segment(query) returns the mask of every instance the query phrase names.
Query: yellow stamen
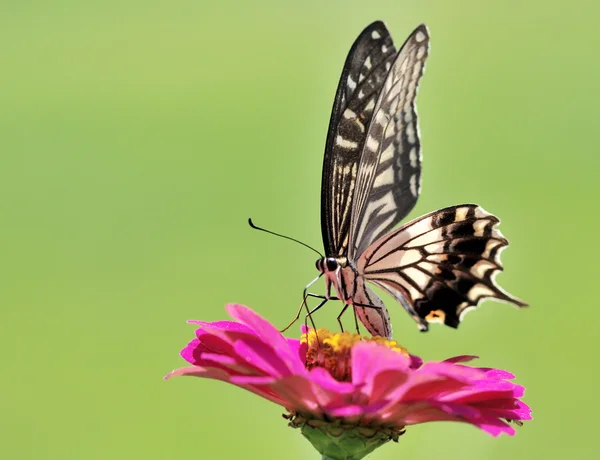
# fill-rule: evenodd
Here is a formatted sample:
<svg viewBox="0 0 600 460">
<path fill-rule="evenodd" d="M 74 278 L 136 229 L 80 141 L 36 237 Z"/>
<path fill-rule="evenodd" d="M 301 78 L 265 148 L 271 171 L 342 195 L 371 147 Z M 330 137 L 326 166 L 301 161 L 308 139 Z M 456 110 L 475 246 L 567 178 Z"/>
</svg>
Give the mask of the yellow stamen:
<svg viewBox="0 0 600 460">
<path fill-rule="evenodd" d="M 311 329 L 307 333 L 302 335 L 301 342 L 307 344 L 308 348 L 306 356 L 306 365 L 309 370 L 315 367 L 322 367 L 326 369 L 331 373 L 333 377 L 340 381 L 349 381 L 351 377 L 351 350 L 354 345 L 362 341 L 373 342 L 385 346 L 406 356 L 409 356 L 408 351 L 394 340 L 390 340 L 379 336 L 371 337 L 362 337 L 358 334 L 354 334 L 347 332 L 337 333 L 333 333 L 323 328 L 317 330 Z"/>
</svg>

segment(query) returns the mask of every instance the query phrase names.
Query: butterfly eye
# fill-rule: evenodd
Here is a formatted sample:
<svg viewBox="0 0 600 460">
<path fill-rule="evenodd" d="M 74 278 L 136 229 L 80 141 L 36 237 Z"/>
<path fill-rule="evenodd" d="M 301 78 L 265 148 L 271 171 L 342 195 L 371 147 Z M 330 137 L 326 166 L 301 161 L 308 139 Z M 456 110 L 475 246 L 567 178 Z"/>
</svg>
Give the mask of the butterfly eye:
<svg viewBox="0 0 600 460">
<path fill-rule="evenodd" d="M 320 258 L 319 260 L 318 258 L 315 264 L 318 271 L 322 273 L 324 269 L 323 264 L 323 258 Z"/>
<path fill-rule="evenodd" d="M 338 263 L 336 259 L 334 258 L 327 258 L 326 261 L 326 266 L 328 271 L 335 271 L 338 267 Z"/>
</svg>

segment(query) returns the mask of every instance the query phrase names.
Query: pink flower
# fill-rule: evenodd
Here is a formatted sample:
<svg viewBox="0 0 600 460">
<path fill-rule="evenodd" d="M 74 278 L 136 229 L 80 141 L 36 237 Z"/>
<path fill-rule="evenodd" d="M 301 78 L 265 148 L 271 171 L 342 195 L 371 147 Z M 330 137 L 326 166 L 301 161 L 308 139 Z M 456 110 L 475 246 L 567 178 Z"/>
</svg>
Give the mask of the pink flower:
<svg viewBox="0 0 600 460">
<path fill-rule="evenodd" d="M 403 433 L 406 426 L 435 421 L 454 421 L 472 424 L 494 436 L 504 433 L 512 436 L 516 431 L 507 421 L 531 420 L 530 409 L 521 399 L 525 388 L 509 381 L 515 376 L 505 371 L 472 367 L 462 364 L 476 358 L 472 356 L 460 356 L 440 362 L 425 362 L 410 354 L 396 342 L 377 337 L 368 339 L 349 333 L 334 334 L 322 329 L 306 331 L 302 340 L 285 338 L 274 326 L 245 306 L 228 304 L 227 311 L 236 321 L 205 322 L 190 321 L 200 326 L 195 337 L 180 353 L 191 365 L 174 371 L 167 376 L 194 376 L 221 380 L 246 389 L 285 408 L 289 413 L 290 425 L 303 428 L 303 433 L 325 426 L 359 430 L 362 434 L 383 436 L 386 441 Z"/>
</svg>

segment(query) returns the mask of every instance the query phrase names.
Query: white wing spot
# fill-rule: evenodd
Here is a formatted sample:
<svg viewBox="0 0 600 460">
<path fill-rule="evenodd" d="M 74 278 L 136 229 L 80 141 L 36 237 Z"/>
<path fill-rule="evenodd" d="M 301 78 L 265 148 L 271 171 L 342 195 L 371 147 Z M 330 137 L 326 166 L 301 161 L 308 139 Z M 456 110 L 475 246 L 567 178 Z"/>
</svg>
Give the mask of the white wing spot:
<svg viewBox="0 0 600 460">
<path fill-rule="evenodd" d="M 422 289 L 424 289 L 431 277 L 416 268 L 410 267 L 403 270 L 405 275 L 409 277 Z"/>
<path fill-rule="evenodd" d="M 484 231 L 489 222 L 490 221 L 484 220 L 478 220 L 473 224 L 474 232 L 474 236 L 476 237 L 480 237 L 484 236 Z"/>
<path fill-rule="evenodd" d="M 482 254 L 482 258 L 485 259 L 489 259 L 490 256 L 492 252 L 495 248 L 501 244 L 498 240 L 496 240 L 490 239 L 486 244 L 484 252 Z M 497 252 L 494 260 L 498 262 L 499 256 L 499 252 Z"/>
<path fill-rule="evenodd" d="M 422 42 L 427 38 L 426 34 L 419 30 L 415 36 L 415 40 L 418 42 Z"/>
<path fill-rule="evenodd" d="M 343 114 L 344 118 L 349 119 L 353 119 L 357 117 L 356 113 L 350 109 L 347 108 L 344 112 Z"/>
<path fill-rule="evenodd" d="M 372 39 L 377 39 L 381 38 L 381 36 L 377 31 L 373 31 L 371 35 Z"/>
<path fill-rule="evenodd" d="M 422 46 L 418 48 L 417 55 L 416 54 L 417 59 L 422 59 L 425 54 L 426 50 L 426 47 L 424 46 Z"/>
<path fill-rule="evenodd" d="M 423 248 L 430 254 L 444 254 L 444 247 L 445 243 L 444 241 L 440 241 L 440 242 L 433 243 L 426 246 Z"/>
<path fill-rule="evenodd" d="M 440 241 L 444 239 L 443 232 L 443 226 L 430 231 L 426 233 L 421 234 L 408 243 L 407 242 L 407 247 L 412 247 L 423 246 Z M 448 256 L 445 254 L 438 254 L 434 256 L 428 256 L 428 260 L 440 260 L 438 261 L 444 260 Z M 416 175 L 411 176 L 411 185 L 413 182 L 413 178 L 415 178 L 414 182 L 416 183 Z"/>
<path fill-rule="evenodd" d="M 482 207 L 478 206 L 475 209 L 475 217 L 479 218 L 483 218 L 493 216 L 492 214 L 484 210 Z"/>
<path fill-rule="evenodd" d="M 369 56 L 368 55 L 367 59 L 366 59 L 364 64 L 367 69 L 370 69 L 372 66 L 371 61 L 371 57 Z"/>
<path fill-rule="evenodd" d="M 394 147 L 393 143 L 390 143 L 388 147 L 382 152 L 380 159 L 380 163 L 382 163 L 389 160 L 393 156 L 394 152 Z"/>
<path fill-rule="evenodd" d="M 369 135 L 366 142 L 366 147 L 372 151 L 372 152 L 376 152 L 379 146 L 379 141 L 372 136 Z"/>
<path fill-rule="evenodd" d="M 357 118 L 355 118 L 354 121 L 357 125 L 359 128 L 361 132 L 363 132 L 365 131 L 365 127 L 363 123 Z"/>
<path fill-rule="evenodd" d="M 375 120 L 379 125 L 384 126 L 387 124 L 387 117 L 383 110 L 378 110 L 375 117 Z"/>
<path fill-rule="evenodd" d="M 394 180 L 394 172 L 392 167 L 388 167 L 387 169 L 377 174 L 374 181 L 374 187 L 377 188 L 393 184 Z"/>
<path fill-rule="evenodd" d="M 365 110 L 368 111 L 369 111 L 373 110 L 375 103 L 374 99 L 372 97 L 371 99 L 365 107 Z"/>
<path fill-rule="evenodd" d="M 422 259 L 422 257 L 419 251 L 415 249 L 410 249 L 412 250 L 402 251 L 401 265 L 408 265 L 413 264 L 417 262 Z"/>
<path fill-rule="evenodd" d="M 358 75 L 360 76 L 359 77 L 358 81 L 359 83 L 363 81 L 365 77 L 362 73 Z"/>
<path fill-rule="evenodd" d="M 407 139 L 410 144 L 415 144 L 416 142 L 416 135 L 414 127 L 412 123 L 411 123 L 406 126 L 406 131 Z"/>
<path fill-rule="evenodd" d="M 458 222 L 463 221 L 466 219 L 469 208 L 467 207 L 460 207 L 456 209 L 455 214 L 455 222 Z"/>
<path fill-rule="evenodd" d="M 362 90 L 360 90 L 357 97 L 360 99 L 362 99 L 364 96 L 364 94 Z"/>
<path fill-rule="evenodd" d="M 391 67 L 391 63 L 388 61 L 387 63 L 386 61 L 385 67 L 386 71 L 389 71 Z"/>
<path fill-rule="evenodd" d="M 411 167 L 416 168 L 417 166 L 418 158 L 417 151 L 416 147 L 412 147 L 410 151 L 409 156 Z"/>
<path fill-rule="evenodd" d="M 497 268 L 494 263 L 487 260 L 480 260 L 472 266 L 470 270 L 472 274 L 479 278 L 483 278 L 488 270 Z"/>
<path fill-rule="evenodd" d="M 355 83 L 349 75 L 347 81 L 348 87 L 352 90 L 356 89 L 356 81 Z"/>
<path fill-rule="evenodd" d="M 388 49 L 389 48 L 385 45 L 382 45 L 381 49 L 382 53 L 386 53 Z"/>
<path fill-rule="evenodd" d="M 417 175 L 415 174 L 413 174 L 410 179 L 410 190 L 414 197 L 415 196 L 416 197 L 418 193 L 417 186 Z"/>
<path fill-rule="evenodd" d="M 348 140 L 344 139 L 341 135 L 337 135 L 336 140 L 336 145 L 346 149 L 355 149 L 358 147 L 358 143 Z"/>
<path fill-rule="evenodd" d="M 467 292 L 467 297 L 473 302 L 479 301 L 481 297 L 482 298 L 494 296 L 494 292 L 484 284 L 478 283 L 470 289 L 468 293 Z"/>
<path fill-rule="evenodd" d="M 418 79 L 421 73 L 422 65 L 423 64 L 419 61 L 420 62 L 415 63 L 412 74 L 413 78 Z M 416 83 L 415 81 L 415 85 L 416 87 Z"/>
<path fill-rule="evenodd" d="M 386 140 L 395 136 L 397 131 L 396 130 L 394 125 L 392 124 L 386 124 L 388 125 L 382 124 L 382 126 L 385 126 L 384 139 L 386 139 Z"/>
</svg>

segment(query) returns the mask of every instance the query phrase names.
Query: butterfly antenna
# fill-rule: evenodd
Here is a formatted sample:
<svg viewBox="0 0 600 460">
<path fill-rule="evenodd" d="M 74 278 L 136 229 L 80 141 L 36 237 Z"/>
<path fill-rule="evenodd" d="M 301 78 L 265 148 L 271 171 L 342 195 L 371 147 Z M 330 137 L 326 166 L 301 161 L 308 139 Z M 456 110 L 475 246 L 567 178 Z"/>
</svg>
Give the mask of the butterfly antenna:
<svg viewBox="0 0 600 460">
<path fill-rule="evenodd" d="M 310 249 L 319 255 L 321 258 L 324 257 L 321 253 L 309 245 L 294 238 L 277 233 L 257 226 L 252 222 L 251 217 L 250 219 L 249 217 L 248 222 L 251 228 L 258 230 L 277 236 L 293 241 L 302 245 Z"/>
</svg>

